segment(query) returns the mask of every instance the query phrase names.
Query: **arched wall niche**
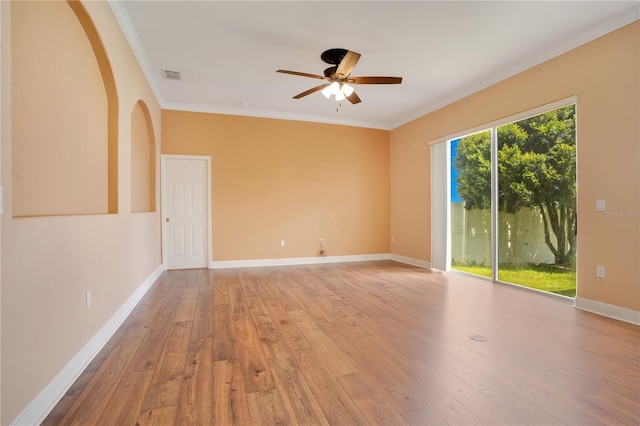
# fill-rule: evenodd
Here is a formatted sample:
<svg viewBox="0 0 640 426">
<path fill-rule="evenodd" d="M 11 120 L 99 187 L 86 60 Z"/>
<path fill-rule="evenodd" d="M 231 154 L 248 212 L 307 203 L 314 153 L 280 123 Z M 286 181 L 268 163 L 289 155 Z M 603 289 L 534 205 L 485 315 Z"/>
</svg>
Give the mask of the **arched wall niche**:
<svg viewBox="0 0 640 426">
<path fill-rule="evenodd" d="M 83 6 L 77 1 L 61 2 L 12 2 L 11 13 L 12 29 L 12 214 L 17 217 L 117 213 L 118 209 L 118 103 L 114 77 L 105 51 L 94 25 Z"/>
<path fill-rule="evenodd" d="M 135 105 L 132 111 L 131 118 L 131 212 L 152 212 L 156 211 L 156 204 L 155 200 L 156 188 L 156 148 L 155 139 L 151 117 L 148 107 L 141 99 Z"/>
</svg>

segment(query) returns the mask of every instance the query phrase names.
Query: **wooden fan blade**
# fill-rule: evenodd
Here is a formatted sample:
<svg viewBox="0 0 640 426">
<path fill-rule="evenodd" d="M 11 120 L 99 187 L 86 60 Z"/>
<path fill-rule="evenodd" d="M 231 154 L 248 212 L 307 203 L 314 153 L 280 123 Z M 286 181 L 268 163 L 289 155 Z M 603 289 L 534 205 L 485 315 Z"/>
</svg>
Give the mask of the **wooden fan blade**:
<svg viewBox="0 0 640 426">
<path fill-rule="evenodd" d="M 319 79 L 328 80 L 328 78 L 327 77 L 318 75 L 300 72 L 295 71 L 283 70 L 277 70 L 276 72 L 294 75 Z"/>
<path fill-rule="evenodd" d="M 293 97 L 293 99 L 299 99 L 303 97 L 316 92 L 328 86 L 329 86 L 330 83 L 326 83 L 315 87 L 306 91 L 303 92 Z"/>
<path fill-rule="evenodd" d="M 358 84 L 400 84 L 402 81 L 402 77 L 390 77 L 370 76 L 365 77 L 350 77 L 348 80 L 349 83 Z"/>
<path fill-rule="evenodd" d="M 347 98 L 352 104 L 356 104 L 361 102 L 361 100 L 355 91 L 350 94 L 352 95 L 347 96 Z"/>
<path fill-rule="evenodd" d="M 348 77 L 359 60 L 361 56 L 359 53 L 348 51 L 344 58 L 341 61 L 336 71 L 336 77 L 340 78 L 344 78 Z"/>
</svg>

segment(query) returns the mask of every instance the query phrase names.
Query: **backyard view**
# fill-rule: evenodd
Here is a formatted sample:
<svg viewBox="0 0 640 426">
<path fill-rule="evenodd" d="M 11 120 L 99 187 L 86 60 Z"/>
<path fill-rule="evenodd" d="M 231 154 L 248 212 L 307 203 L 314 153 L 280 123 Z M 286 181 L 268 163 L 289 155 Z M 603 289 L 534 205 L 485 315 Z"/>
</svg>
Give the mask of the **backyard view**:
<svg viewBox="0 0 640 426">
<path fill-rule="evenodd" d="M 505 282 L 516 283 L 520 285 L 570 297 L 575 297 L 576 291 L 576 274 L 575 270 L 555 266 L 547 264 L 528 264 L 520 265 L 504 264 L 500 266 L 501 271 L 500 280 Z M 491 267 L 474 265 L 454 264 L 452 268 L 458 270 L 486 277 L 491 278 Z"/>
<path fill-rule="evenodd" d="M 576 174 L 575 107 L 572 105 L 464 137 L 451 142 L 451 267 L 455 269 L 492 278 L 492 258 L 497 257 L 497 280 L 521 285 L 575 298 L 576 278 L 575 270 L 576 252 Z M 492 201 L 492 166 L 497 169 L 497 207 L 497 229 L 492 229 L 491 205 Z M 497 151 L 497 164 L 492 164 L 492 143 Z M 496 254 L 492 253 L 491 240 L 495 232 Z M 492 142 L 492 132 L 497 132 L 496 142 Z"/>
</svg>

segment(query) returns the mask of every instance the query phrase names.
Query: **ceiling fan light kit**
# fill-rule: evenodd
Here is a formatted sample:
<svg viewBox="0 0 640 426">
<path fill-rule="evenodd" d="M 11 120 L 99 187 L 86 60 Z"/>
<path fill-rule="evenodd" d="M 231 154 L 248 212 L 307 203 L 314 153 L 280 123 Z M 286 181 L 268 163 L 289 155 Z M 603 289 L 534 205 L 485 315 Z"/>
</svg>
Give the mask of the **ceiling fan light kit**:
<svg viewBox="0 0 640 426">
<path fill-rule="evenodd" d="M 336 82 L 332 83 L 323 89 L 321 93 L 328 99 L 333 95 L 337 94 L 340 90 L 339 85 L 339 83 Z"/>
<path fill-rule="evenodd" d="M 359 53 L 339 48 L 327 50 L 321 54 L 321 59 L 325 62 L 334 66 L 324 69 L 324 76 L 294 71 L 282 70 L 277 70 L 277 72 L 282 73 L 318 79 L 324 80 L 327 82 L 294 96 L 293 99 L 299 99 L 313 93 L 320 91 L 329 100 L 332 94 L 337 102 L 347 99 L 353 104 L 361 103 L 361 100 L 351 85 L 354 84 L 400 84 L 402 81 L 402 77 L 351 77 L 350 75 L 353 69 L 361 57 Z"/>
<path fill-rule="evenodd" d="M 350 96 L 351 96 L 354 91 L 353 87 L 345 83 L 333 82 L 320 92 L 328 99 L 330 99 L 331 95 L 334 95 L 336 101 L 341 101 Z"/>
</svg>

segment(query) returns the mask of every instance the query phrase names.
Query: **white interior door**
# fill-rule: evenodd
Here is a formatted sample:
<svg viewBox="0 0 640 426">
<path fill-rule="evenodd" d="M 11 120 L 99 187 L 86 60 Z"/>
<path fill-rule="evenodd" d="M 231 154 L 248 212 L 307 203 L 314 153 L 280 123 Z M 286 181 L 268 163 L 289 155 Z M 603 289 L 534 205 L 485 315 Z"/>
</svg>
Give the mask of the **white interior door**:
<svg viewBox="0 0 640 426">
<path fill-rule="evenodd" d="M 163 204 L 165 245 L 164 256 L 167 269 L 203 268 L 208 266 L 209 252 L 209 185 L 209 158 L 178 156 L 165 156 L 163 160 Z"/>
</svg>

